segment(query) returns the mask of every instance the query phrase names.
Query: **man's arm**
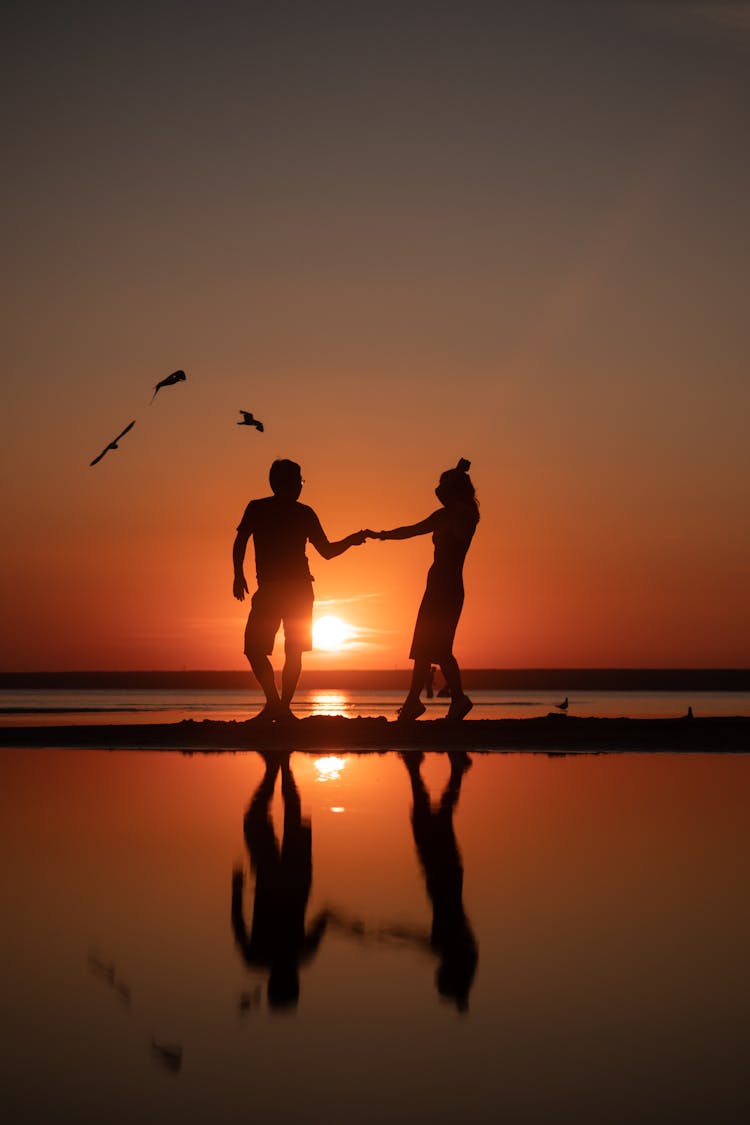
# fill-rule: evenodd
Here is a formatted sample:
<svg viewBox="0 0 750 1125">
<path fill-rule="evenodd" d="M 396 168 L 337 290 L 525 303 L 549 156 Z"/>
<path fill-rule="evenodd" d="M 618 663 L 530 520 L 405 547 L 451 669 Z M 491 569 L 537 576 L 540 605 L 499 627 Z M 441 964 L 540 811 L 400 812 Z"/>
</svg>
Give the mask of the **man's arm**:
<svg viewBox="0 0 750 1125">
<path fill-rule="evenodd" d="M 342 554 L 352 546 L 364 544 L 367 535 L 366 531 L 360 530 L 338 541 L 333 542 L 329 541 L 322 528 L 317 516 L 313 513 L 311 525 L 308 535 L 310 541 L 321 556 L 326 559 L 332 559 Z"/>
<path fill-rule="evenodd" d="M 243 601 L 246 593 L 249 592 L 244 573 L 244 561 L 247 544 L 249 537 L 249 532 L 243 529 L 239 529 L 235 538 L 232 552 L 234 572 L 233 595 L 237 600 Z"/>
</svg>

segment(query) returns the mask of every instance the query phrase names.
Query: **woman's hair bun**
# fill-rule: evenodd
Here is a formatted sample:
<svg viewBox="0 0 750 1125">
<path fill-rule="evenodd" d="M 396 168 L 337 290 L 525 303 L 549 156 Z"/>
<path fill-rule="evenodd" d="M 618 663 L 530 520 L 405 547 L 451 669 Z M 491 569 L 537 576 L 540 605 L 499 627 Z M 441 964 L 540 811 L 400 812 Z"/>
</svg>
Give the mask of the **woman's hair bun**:
<svg viewBox="0 0 750 1125">
<path fill-rule="evenodd" d="M 456 470 L 463 472 L 468 472 L 471 466 L 471 462 L 464 458 L 460 458 L 456 466 Z"/>
</svg>

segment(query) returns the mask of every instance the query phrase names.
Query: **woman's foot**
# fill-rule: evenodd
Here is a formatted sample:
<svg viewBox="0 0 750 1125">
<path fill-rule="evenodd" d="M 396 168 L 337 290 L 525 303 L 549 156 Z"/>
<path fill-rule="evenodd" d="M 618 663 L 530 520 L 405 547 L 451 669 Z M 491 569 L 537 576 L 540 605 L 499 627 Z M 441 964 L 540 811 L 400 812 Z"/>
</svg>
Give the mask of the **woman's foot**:
<svg viewBox="0 0 750 1125">
<path fill-rule="evenodd" d="M 397 722 L 408 722 L 416 720 L 420 715 L 424 714 L 426 709 L 419 699 L 411 699 L 407 698 L 402 706 L 398 711 Z"/>
<path fill-rule="evenodd" d="M 468 696 L 462 694 L 453 698 L 446 716 L 447 720 L 455 721 L 463 719 L 473 707 L 473 703 Z"/>
</svg>

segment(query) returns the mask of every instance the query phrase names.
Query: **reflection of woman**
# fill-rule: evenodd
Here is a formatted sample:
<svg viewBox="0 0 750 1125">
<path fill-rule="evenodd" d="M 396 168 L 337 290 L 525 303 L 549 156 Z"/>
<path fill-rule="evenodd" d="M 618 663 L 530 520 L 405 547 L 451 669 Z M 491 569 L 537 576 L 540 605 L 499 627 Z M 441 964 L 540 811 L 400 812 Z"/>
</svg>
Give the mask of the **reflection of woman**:
<svg viewBox="0 0 750 1125">
<path fill-rule="evenodd" d="M 466 1010 L 478 959 L 477 945 L 463 906 L 463 867 L 454 832 L 453 817 L 459 796 L 463 775 L 472 763 L 467 754 L 454 752 L 450 754 L 451 768 L 450 776 L 437 808 L 433 808 L 420 771 L 422 753 L 405 753 L 401 755 L 410 777 L 413 798 L 412 825 L 416 849 L 424 871 L 427 889 L 433 908 L 433 922 L 429 943 L 440 959 L 436 980 L 440 995 L 453 1001 L 460 1010 Z"/>
<path fill-rule="evenodd" d="M 399 714 L 400 720 L 414 720 L 426 710 L 420 699 L 420 692 L 428 680 L 432 663 L 439 664 L 450 690 L 451 702 L 447 715 L 448 719 L 462 719 L 472 707 L 472 702 L 462 689 L 460 670 L 453 653 L 453 642 L 464 599 L 463 564 L 479 519 L 479 513 L 473 485 L 468 473 L 471 463 L 461 458 L 455 468 L 443 472 L 435 492 L 442 506 L 421 522 L 377 533 L 377 538 L 400 540 L 431 533 L 434 545 L 434 561 L 428 573 L 425 592 L 419 609 L 410 652 L 414 665 L 410 689 Z"/>
<path fill-rule="evenodd" d="M 424 930 L 398 924 L 371 928 L 361 919 L 350 917 L 339 911 L 329 911 L 328 922 L 342 933 L 359 941 L 387 941 L 396 943 L 402 947 L 429 951 L 439 959 L 435 979 L 439 995 L 456 1006 L 459 1011 L 466 1011 L 478 963 L 477 943 L 463 904 L 463 865 L 455 834 L 453 819 L 458 802 L 464 773 L 472 766 L 470 756 L 463 752 L 449 752 L 450 775 L 438 803 L 434 806 L 421 774 L 422 752 L 407 751 L 399 755 L 409 774 L 412 797 L 411 823 L 417 855 L 424 873 L 426 887 L 432 909 L 432 923 L 428 935 Z"/>
</svg>

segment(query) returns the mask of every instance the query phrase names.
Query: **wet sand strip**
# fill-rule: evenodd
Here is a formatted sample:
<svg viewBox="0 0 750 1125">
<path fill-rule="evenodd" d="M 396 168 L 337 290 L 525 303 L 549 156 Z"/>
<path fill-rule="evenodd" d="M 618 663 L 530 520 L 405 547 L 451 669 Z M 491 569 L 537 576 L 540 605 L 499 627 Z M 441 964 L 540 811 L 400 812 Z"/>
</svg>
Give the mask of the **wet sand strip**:
<svg viewBox="0 0 750 1125">
<path fill-rule="evenodd" d="M 244 750 L 383 751 L 404 749 L 567 753 L 582 752 L 750 752 L 750 716 L 663 719 L 575 717 L 556 714 L 537 718 L 448 721 L 442 718 L 403 724 L 381 718 L 346 718 L 339 716 L 313 716 L 282 725 L 248 721 L 189 720 L 168 724 L 26 726 L 0 727 L 0 746 L 22 748 L 42 747 L 158 750 L 208 752 Z"/>
</svg>

